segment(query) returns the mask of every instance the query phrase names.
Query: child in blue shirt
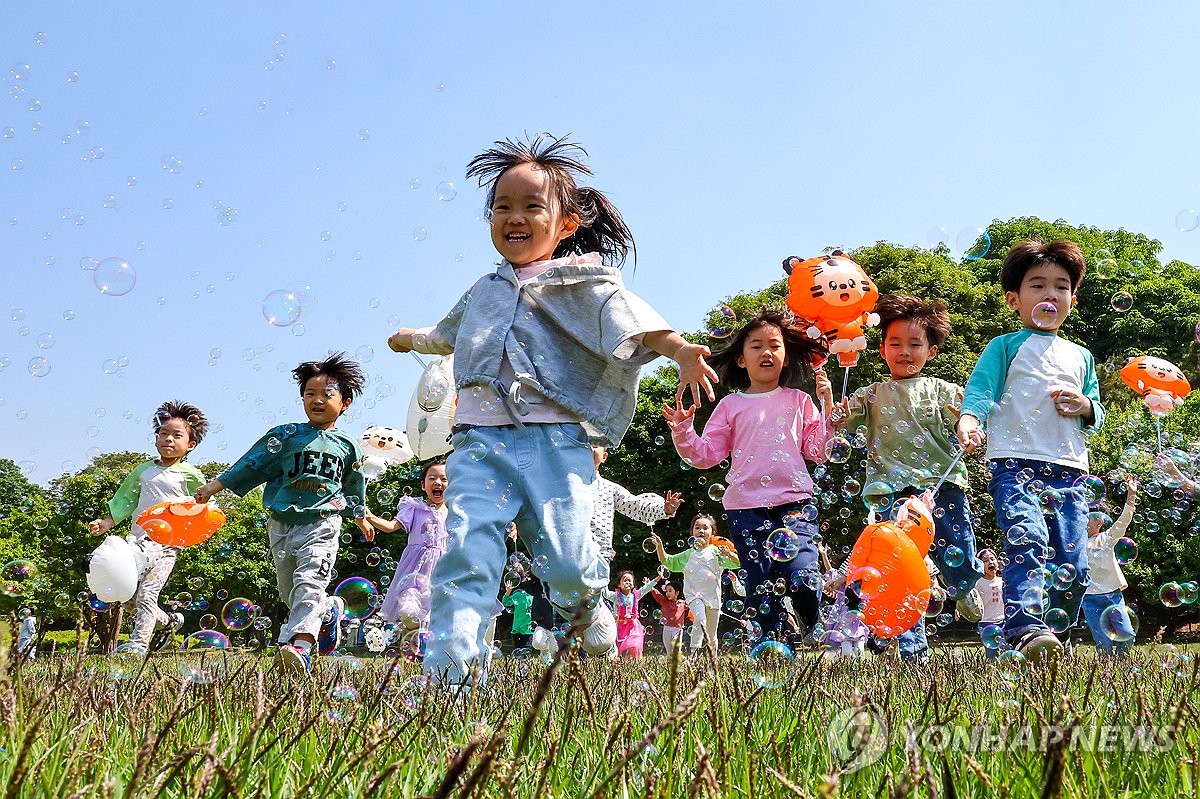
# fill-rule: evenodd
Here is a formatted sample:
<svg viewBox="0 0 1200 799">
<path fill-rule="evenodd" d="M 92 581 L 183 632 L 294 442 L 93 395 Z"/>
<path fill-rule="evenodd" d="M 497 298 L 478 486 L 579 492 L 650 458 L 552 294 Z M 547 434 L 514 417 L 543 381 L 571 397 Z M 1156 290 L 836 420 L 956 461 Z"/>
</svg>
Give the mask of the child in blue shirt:
<svg viewBox="0 0 1200 799">
<path fill-rule="evenodd" d="M 311 669 L 311 651 L 319 631 L 323 637 L 322 652 L 336 649 L 340 640 L 340 623 L 344 609 L 341 598 L 325 596 L 338 550 L 342 514 L 348 513 L 368 541 L 373 540 L 375 530 L 365 519 L 365 481 L 360 467 L 363 456 L 357 439 L 335 428 L 337 420 L 361 391 L 364 380 L 360 367 L 341 353 L 334 353 L 322 362 L 304 362 L 291 372 L 299 387 L 308 423 L 280 425 L 268 431 L 250 450 L 220 476 L 197 489 L 195 496 L 201 503 L 225 487 L 241 497 L 264 482 L 263 504 L 270 516 L 267 527 L 270 548 L 277 571 L 277 585 L 280 598 L 289 608 L 288 618 L 279 635 L 279 660 L 288 669 L 307 672 Z"/>
<path fill-rule="evenodd" d="M 1075 485 L 1089 470 L 1085 434 L 1099 430 L 1105 418 L 1091 352 L 1056 335 L 1076 301 L 1076 293 L 1086 270 L 1086 260 L 1077 244 L 1059 239 L 1050 243 L 1027 241 L 1016 244 L 1004 260 L 1000 276 L 1007 306 L 1019 315 L 1023 329 L 997 337 L 987 344 L 966 386 L 957 435 L 968 453 L 987 441 L 986 455 L 991 476 L 988 487 L 1005 540 L 1007 563 L 1004 569 L 1005 639 L 1022 654 L 1038 660 L 1062 653 L 1063 647 L 1055 633 L 1064 633 L 1075 623 L 1090 580 L 1086 548 L 1089 507 L 1082 486 Z M 1048 561 L 1056 567 L 1056 576 L 1047 590 L 1044 573 Z"/>
<path fill-rule="evenodd" d="M 453 351 L 458 401 L 448 471 L 449 545 L 434 572 L 426 671 L 458 687 L 486 674 L 490 649 L 481 638 L 498 591 L 505 559 L 505 528 L 514 520 L 560 613 L 577 619 L 582 649 L 589 654 L 615 656 L 616 622 L 599 595 L 608 585 L 610 569 L 588 531 L 594 505 L 596 473 L 591 446 L 617 446 L 633 418 L 641 366 L 663 354 L 680 365 L 680 397 L 689 385 L 697 403 L 702 389 L 712 400 L 715 374 L 703 360 L 709 348 L 684 341 L 649 305 L 624 287 L 618 267 L 633 248 L 632 236 L 617 210 L 600 191 L 576 184 L 576 177 L 589 174 L 582 148 L 568 141 L 540 136 L 531 141 L 503 141 L 471 160 L 466 173 L 487 187 L 492 242 L 502 259 L 498 269 L 482 277 L 435 328 L 418 330 L 402 327 L 388 339 L 391 350 L 444 354 Z"/>
</svg>

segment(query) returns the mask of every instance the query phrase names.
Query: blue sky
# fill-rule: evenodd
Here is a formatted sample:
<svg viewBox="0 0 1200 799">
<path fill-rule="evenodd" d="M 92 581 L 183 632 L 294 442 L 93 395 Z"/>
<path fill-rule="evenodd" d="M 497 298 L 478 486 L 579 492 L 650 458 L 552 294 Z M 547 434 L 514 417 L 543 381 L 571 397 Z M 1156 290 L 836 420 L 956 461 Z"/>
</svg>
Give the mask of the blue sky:
<svg viewBox="0 0 1200 799">
<path fill-rule="evenodd" d="M 412 358 L 390 354 L 384 341 L 395 325 L 433 324 L 496 258 L 479 217 L 484 193 L 461 177 L 466 160 L 495 139 L 542 131 L 570 133 L 590 150 L 595 185 L 609 193 L 635 232 L 640 259 L 626 280 L 681 330 L 700 328 L 705 311 L 733 292 L 762 288 L 778 277 L 781 258 L 883 240 L 925 246 L 930 229 L 961 230 L 1024 214 L 1142 232 L 1164 242 L 1165 256 L 1200 264 L 1200 232 L 1180 231 L 1176 215 L 1200 204 L 1194 37 L 1200 12 L 1193 3 L 1034 2 L 461 4 L 423 2 L 126 4 L 7 3 L 0 14 L 0 365 L 0 456 L 16 460 L 37 483 L 85 465 L 95 452 L 150 450 L 147 419 L 161 400 L 179 397 L 201 406 L 216 426 L 191 459 L 231 461 L 273 424 L 304 418 L 286 371 L 333 348 L 361 354 L 372 383 L 342 426 L 357 434 L 366 423 L 402 427 L 419 368 Z M 288 286 L 307 286 L 312 300 L 294 326 L 272 326 L 263 318 L 263 297 Z M 102 294 L 85 259 L 124 258 L 137 273 L 133 289 L 120 297 Z M 438 199 L 441 183 L 454 184 L 454 199 Z M 36 358 L 44 358 L 49 372 L 30 374 Z"/>
</svg>

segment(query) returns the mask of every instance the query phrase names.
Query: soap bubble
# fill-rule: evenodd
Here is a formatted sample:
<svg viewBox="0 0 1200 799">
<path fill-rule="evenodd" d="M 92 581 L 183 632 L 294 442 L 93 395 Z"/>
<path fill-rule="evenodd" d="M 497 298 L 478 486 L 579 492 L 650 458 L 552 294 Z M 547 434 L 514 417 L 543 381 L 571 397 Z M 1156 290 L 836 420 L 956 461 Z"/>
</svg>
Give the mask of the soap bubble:
<svg viewBox="0 0 1200 799">
<path fill-rule="evenodd" d="M 359 620 L 367 618 L 374 613 L 377 607 L 379 591 L 375 584 L 363 577 L 355 576 L 342 581 L 334 590 L 334 595 L 339 597 L 343 600 L 345 607 L 345 618 L 352 620 Z"/>
<path fill-rule="evenodd" d="M 956 238 L 956 247 L 962 254 L 963 261 L 972 261 L 985 257 L 990 249 L 992 244 L 990 235 L 986 229 L 975 227 L 967 227 L 960 231 Z"/>
<path fill-rule="evenodd" d="M 291 292 L 285 289 L 277 289 L 269 293 L 264 297 L 262 305 L 262 313 L 268 323 L 275 326 L 284 327 L 292 325 L 301 317 L 302 307 L 297 297 Z"/>
<path fill-rule="evenodd" d="M 1103 478 L 1093 475 L 1083 475 L 1074 481 L 1073 488 L 1077 489 L 1084 500 L 1089 505 L 1094 505 L 1104 501 L 1106 494 L 1106 490 Z"/>
<path fill-rule="evenodd" d="M 1070 626 L 1070 618 L 1066 611 L 1061 608 L 1054 608 L 1048 610 L 1043 619 L 1052 631 L 1060 634 L 1066 632 Z"/>
<path fill-rule="evenodd" d="M 949 246 L 950 239 L 950 235 L 944 226 L 936 226 L 926 231 L 926 240 L 931 249 L 935 249 L 940 246 Z"/>
<path fill-rule="evenodd" d="M 36 564 L 26 559 L 14 559 L 4 564 L 0 569 L 0 593 L 9 597 L 22 597 L 32 589 L 39 575 L 39 570 Z"/>
<path fill-rule="evenodd" d="M 1178 212 L 1175 218 L 1175 224 L 1178 229 L 1183 232 L 1188 232 L 1195 231 L 1200 225 L 1200 214 L 1194 209 L 1186 209 Z"/>
<path fill-rule="evenodd" d="M 36 377 L 43 377 L 49 374 L 51 370 L 51 365 L 48 358 L 37 356 L 30 359 L 27 366 L 30 375 Z"/>
<path fill-rule="evenodd" d="M 445 202 L 452 201 L 457 195 L 457 190 L 454 184 L 448 181 L 444 181 L 437 184 L 436 189 L 436 193 L 439 200 Z"/>
<path fill-rule="evenodd" d="M 952 545 L 947 547 L 944 553 L 944 559 L 945 563 L 948 567 L 955 568 L 962 565 L 965 559 L 965 554 L 963 550 L 957 546 Z"/>
<path fill-rule="evenodd" d="M 714 483 L 709 486 L 707 494 L 710 499 L 718 502 L 722 500 L 726 492 L 726 486 L 720 483 Z"/>
<path fill-rule="evenodd" d="M 724 339 L 731 335 L 737 323 L 737 318 L 735 313 L 729 306 L 722 305 L 710 312 L 707 319 L 707 332 L 710 337 L 716 339 Z"/>
<path fill-rule="evenodd" d="M 1118 563 L 1124 565 L 1137 560 L 1138 550 L 1136 543 L 1131 539 L 1127 537 L 1123 537 L 1116 541 L 1113 548 L 1114 554 Z"/>
<path fill-rule="evenodd" d="M 798 555 L 802 545 L 801 537 L 795 532 L 785 527 L 777 529 L 771 533 L 766 542 L 765 548 L 771 559 L 781 563 L 792 560 Z"/>
<path fill-rule="evenodd" d="M 96 288 L 103 294 L 110 296 L 122 296 L 129 293 L 135 286 L 137 277 L 135 268 L 127 261 L 121 258 L 113 257 L 100 260 L 93 271 L 93 282 Z"/>
<path fill-rule="evenodd" d="M 989 624 L 984 626 L 981 632 L 981 639 L 986 648 L 995 650 L 1001 648 L 1004 641 L 1002 628 L 998 625 L 994 624 Z"/>
<path fill-rule="evenodd" d="M 145 660 L 145 653 L 137 645 L 127 642 L 116 647 L 108 661 L 109 675 L 112 680 L 121 681 L 132 679 L 140 670 Z"/>
<path fill-rule="evenodd" d="M 222 609 L 221 619 L 223 626 L 232 631 L 240 631 L 249 628 L 258 612 L 251 600 L 244 598 L 234 598 L 225 603 Z"/>
<path fill-rule="evenodd" d="M 849 574 L 847 584 L 861 599 L 868 600 L 872 599 L 881 593 L 884 587 L 883 576 L 879 570 L 872 566 L 863 566 Z"/>
<path fill-rule="evenodd" d="M 215 629 L 218 623 L 217 617 L 213 614 L 204 614 L 199 621 L 199 625 L 202 630 L 211 630 Z"/>
<path fill-rule="evenodd" d="M 1134 303 L 1132 295 L 1126 291 L 1120 291 L 1113 295 L 1110 302 L 1112 309 L 1117 312 L 1123 313 L 1128 311 L 1132 308 Z"/>
<path fill-rule="evenodd" d="M 1175 582 L 1171 581 L 1162 585 L 1159 589 L 1159 598 L 1162 604 L 1167 607 L 1177 607 L 1182 604 L 1182 600 L 1179 595 L 1180 585 Z"/>
<path fill-rule="evenodd" d="M 894 501 L 894 489 L 892 485 L 883 481 L 872 481 L 866 485 L 862 493 L 863 502 L 867 509 L 878 514 L 884 514 Z"/>
<path fill-rule="evenodd" d="M 1195 603 L 1200 595 L 1200 586 L 1195 582 L 1188 581 L 1180 583 L 1178 595 L 1182 603 L 1189 605 Z"/>
<path fill-rule="evenodd" d="M 840 464 L 848 461 L 852 453 L 852 447 L 849 441 L 841 436 L 836 436 L 830 439 L 825 448 L 826 459 L 831 462 Z"/>
<path fill-rule="evenodd" d="M 1020 681 L 1025 669 L 1027 661 L 1024 655 L 1015 649 L 1003 652 L 997 659 L 997 667 L 1000 674 L 1004 679 L 1014 682 Z"/>
<path fill-rule="evenodd" d="M 228 669 L 224 654 L 230 647 L 229 639 L 224 635 L 214 630 L 201 630 L 185 638 L 180 651 L 194 657 L 177 660 L 180 673 L 185 682 L 193 684 L 209 684 L 217 681 L 223 677 Z"/>
<path fill-rule="evenodd" d="M 1135 640 L 1139 627 L 1139 622 L 1136 613 L 1130 608 L 1123 604 L 1109 606 L 1100 614 L 1100 627 L 1104 634 L 1111 640 L 1115 642 L 1123 642 Z"/>
<path fill-rule="evenodd" d="M 1036 304 L 1031 315 L 1031 320 L 1035 326 L 1041 329 L 1049 329 L 1055 326 L 1058 316 L 1058 309 L 1053 303 L 1047 302 Z"/>
<path fill-rule="evenodd" d="M 752 670 L 752 678 L 756 685 L 763 688 L 778 688 L 786 683 L 794 660 L 794 654 L 787 645 L 779 641 L 768 639 L 761 641 L 750 650 L 748 657 Z"/>
<path fill-rule="evenodd" d="M 418 227 L 413 229 L 413 237 L 415 241 L 424 241 L 427 237 L 427 230 L 423 227 Z"/>
</svg>

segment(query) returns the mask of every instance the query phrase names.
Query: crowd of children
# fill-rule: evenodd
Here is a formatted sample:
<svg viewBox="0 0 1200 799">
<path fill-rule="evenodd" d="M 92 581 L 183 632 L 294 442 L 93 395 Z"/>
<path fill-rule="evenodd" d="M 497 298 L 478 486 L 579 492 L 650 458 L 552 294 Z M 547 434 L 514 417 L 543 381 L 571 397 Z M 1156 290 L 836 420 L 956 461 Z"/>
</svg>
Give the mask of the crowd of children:
<svg viewBox="0 0 1200 799">
<path fill-rule="evenodd" d="M 1104 530 L 1076 483 L 1089 472 L 1086 434 L 1105 422 L 1092 356 L 1058 334 L 1087 270 L 1083 253 L 1072 242 L 1021 242 L 1009 251 L 999 276 L 1005 300 L 1022 327 L 988 343 L 964 388 L 923 373 L 951 332 L 947 306 L 896 293 L 878 300 L 880 353 L 890 376 L 837 401 L 823 367 L 829 348 L 786 311 L 767 309 L 742 324 L 717 353 L 687 341 L 623 284 L 620 268 L 635 244 L 619 212 L 603 194 L 576 181 L 589 172 L 581 147 L 541 136 L 529 142 L 502 141 L 472 160 L 466 172 L 487 189 L 487 214 L 500 266 L 477 281 L 437 326 L 399 329 L 387 340 L 392 350 L 454 355 L 459 398 L 448 458 L 421 467 L 422 498 L 403 497 L 390 521 L 367 510 L 359 444 L 335 425 L 365 383 L 359 366 L 339 353 L 293 370 L 307 421 L 273 427 L 231 467 L 208 483 L 184 460 L 208 428 L 203 413 L 184 403 L 165 403 L 155 416 L 157 459 L 138 466 L 90 529 L 100 535 L 159 500 L 208 499 L 225 487 L 240 496 L 263 484 L 270 548 L 287 619 L 279 635 L 279 660 L 294 671 L 310 670 L 313 651 L 338 647 L 343 606 L 327 593 L 345 515 L 369 541 L 377 531 L 407 533 L 407 545 L 379 612 L 405 631 L 429 630 L 426 672 L 457 688 L 484 681 L 494 650 L 490 627 L 498 605 L 513 612 L 513 638 L 520 649 L 551 621 L 534 622 L 535 595 L 545 595 L 572 638 L 590 655 L 640 657 L 645 648 L 644 597 L 656 600 L 664 648 L 680 646 L 690 618 L 692 648 L 716 647 L 726 585 L 746 598 L 735 621 L 748 639 L 802 640 L 821 628 L 840 651 L 862 652 L 862 629 L 855 625 L 854 576 L 820 564 L 819 503 L 809 464 L 823 464 L 837 436 L 860 430 L 868 443 L 864 496 L 877 514 L 889 518 L 905 497 L 924 496 L 935 520 L 929 570 L 995 654 L 1001 642 L 1033 658 L 1061 651 L 1060 629 L 1045 622 L 1048 608 L 1059 608 L 1073 624 L 1082 608 L 1102 652 L 1123 653 L 1100 630 L 1102 612 L 1120 604 L 1124 580 L 1112 550 L 1131 522 L 1137 485 L 1131 479 L 1121 519 Z M 730 540 L 719 537 L 716 517 L 700 513 L 690 523 L 690 547 L 670 555 L 651 527 L 649 538 L 664 570 L 639 586 L 627 570 L 609 591 L 614 511 L 649 525 L 675 515 L 684 498 L 676 493 L 634 495 L 598 474 L 609 447 L 620 443 L 633 417 L 640 367 L 661 355 L 677 362 L 680 390 L 661 410 L 681 459 L 699 469 L 729 462 L 722 502 Z M 131 540 L 151 557 L 140 579 L 132 642 L 144 653 L 180 622 L 156 603 L 178 550 L 150 543 L 135 522 Z M 975 546 L 965 454 L 984 447 L 1004 555 Z M 502 586 L 507 560 L 506 532 L 513 525 L 537 568 Z M 927 648 L 923 620 L 898 637 L 901 656 L 922 659 Z M 714 383 L 728 390 L 698 432 L 692 422 L 700 402 L 715 400 Z M 1030 482 L 1055 491 L 1056 502 L 1040 502 Z M 1043 581 L 1047 564 L 1074 580 Z M 480 486 L 507 486 L 504 504 Z M 682 590 L 664 577 L 682 572 Z"/>
</svg>

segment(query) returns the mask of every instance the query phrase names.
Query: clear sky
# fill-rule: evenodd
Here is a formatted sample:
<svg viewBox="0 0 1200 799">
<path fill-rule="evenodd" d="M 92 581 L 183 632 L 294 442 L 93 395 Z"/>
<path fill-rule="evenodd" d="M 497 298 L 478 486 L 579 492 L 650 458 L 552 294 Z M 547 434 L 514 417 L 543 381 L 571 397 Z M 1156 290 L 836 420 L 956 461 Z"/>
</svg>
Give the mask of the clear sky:
<svg viewBox="0 0 1200 799">
<path fill-rule="evenodd" d="M 496 258 L 480 216 L 484 193 L 461 176 L 467 159 L 496 139 L 543 131 L 570 133 L 590 150 L 595 185 L 609 193 L 635 233 L 640 257 L 625 279 L 680 330 L 698 329 L 706 311 L 729 294 L 763 287 L 780 276 L 781 258 L 883 240 L 927 246 L 931 229 L 945 228 L 953 246 L 960 231 L 1025 214 L 1147 234 L 1164 242 L 1165 256 L 1200 264 L 1200 231 L 1181 231 L 1176 216 L 1200 205 L 1195 43 L 1200 7 L 1191 2 L 639 2 L 569 3 L 335 2 L 73 3 L 4 3 L 0 14 L 0 378 L 0 457 L 12 458 L 38 483 L 83 466 L 96 452 L 150 450 L 147 418 L 162 400 L 181 397 L 202 407 L 217 427 L 191 457 L 194 462 L 234 460 L 272 424 L 304 419 L 288 369 L 337 348 L 361 355 L 372 382 L 342 426 L 356 434 L 368 423 L 402 427 L 419 368 L 414 359 L 389 353 L 384 340 L 394 326 L 433 324 Z M 264 298 L 274 290 L 306 286 L 308 301 L 295 325 L 274 327 L 263 318 Z M 128 261 L 137 279 L 125 295 L 103 294 L 92 262 L 110 258 Z"/>
</svg>

